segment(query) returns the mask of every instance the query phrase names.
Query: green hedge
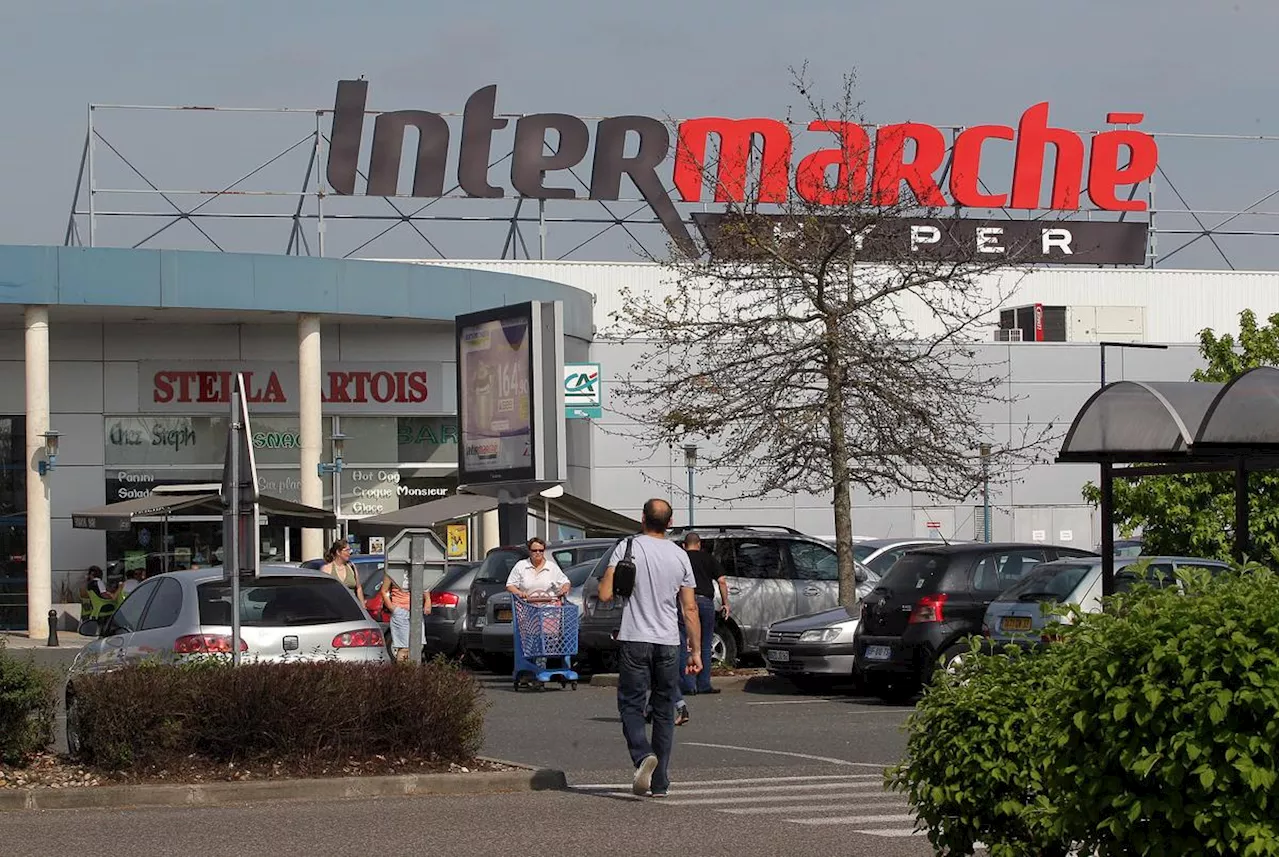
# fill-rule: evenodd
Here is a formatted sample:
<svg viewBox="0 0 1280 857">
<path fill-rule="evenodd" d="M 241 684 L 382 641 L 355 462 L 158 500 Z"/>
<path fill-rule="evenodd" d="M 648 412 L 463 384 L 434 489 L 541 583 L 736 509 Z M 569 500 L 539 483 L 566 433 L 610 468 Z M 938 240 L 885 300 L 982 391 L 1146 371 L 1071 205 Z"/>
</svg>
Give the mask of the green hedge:
<svg viewBox="0 0 1280 857">
<path fill-rule="evenodd" d="M 908 794 L 936 848 L 952 854 L 971 853 L 975 840 L 985 843 L 992 855 L 1061 854 L 1072 848 L 1091 855 L 1273 855 L 1278 853 L 1277 720 L 1280 715 L 1279 661 L 1280 589 L 1275 572 L 1256 567 L 1239 574 L 1188 580 L 1189 597 L 1175 589 L 1137 589 L 1113 599 L 1104 614 L 1079 615 L 1062 628 L 1062 642 L 1025 655 L 1015 651 L 968 658 L 955 674 L 939 672 L 908 724 L 908 760 L 889 774 L 890 786 Z"/>
<path fill-rule="evenodd" d="M 92 765 L 124 771 L 158 770 L 188 764 L 191 757 L 217 763 L 279 762 L 295 771 L 382 757 L 460 762 L 473 758 L 481 746 L 485 704 L 480 686 L 467 672 L 440 660 L 422 666 L 345 664 L 336 662 L 229 665 L 213 661 L 181 666 L 142 665 L 74 679 L 70 725 L 78 737 L 77 757 Z"/>
<path fill-rule="evenodd" d="M 0 641 L 0 762 L 20 766 L 33 755 L 46 749 L 52 741 L 56 708 L 56 680 L 54 674 L 25 661 L 7 656 Z"/>
</svg>

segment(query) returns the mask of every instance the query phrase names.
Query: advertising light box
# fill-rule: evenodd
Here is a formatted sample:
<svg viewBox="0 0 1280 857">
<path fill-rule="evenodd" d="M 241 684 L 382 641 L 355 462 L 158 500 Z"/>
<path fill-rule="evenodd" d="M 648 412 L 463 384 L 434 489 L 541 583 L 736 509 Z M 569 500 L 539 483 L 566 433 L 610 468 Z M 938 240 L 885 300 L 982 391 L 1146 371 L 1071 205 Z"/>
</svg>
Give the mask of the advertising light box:
<svg viewBox="0 0 1280 857">
<path fill-rule="evenodd" d="M 565 477 L 564 435 L 562 310 L 557 302 L 531 302 L 501 307 L 456 317 L 456 340 L 459 417 L 459 483 L 475 490 L 508 488 L 514 493 L 530 490 L 538 483 L 564 481 Z"/>
</svg>

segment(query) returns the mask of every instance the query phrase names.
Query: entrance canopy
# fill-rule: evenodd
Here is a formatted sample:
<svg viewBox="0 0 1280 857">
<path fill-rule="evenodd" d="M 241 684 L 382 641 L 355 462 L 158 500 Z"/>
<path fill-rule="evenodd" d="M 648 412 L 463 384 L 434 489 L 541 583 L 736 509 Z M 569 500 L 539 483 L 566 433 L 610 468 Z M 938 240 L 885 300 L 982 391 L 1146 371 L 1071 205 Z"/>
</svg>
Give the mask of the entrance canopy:
<svg viewBox="0 0 1280 857">
<path fill-rule="evenodd" d="M 467 494 L 458 494 L 453 496 L 404 508 L 381 515 L 350 521 L 352 531 L 364 534 L 394 534 L 403 529 L 427 527 L 495 509 L 499 506 L 497 498 Z M 529 497 L 529 513 L 541 517 L 546 514 L 554 521 L 579 527 L 589 536 L 606 536 L 632 534 L 640 531 L 640 522 L 572 495 L 565 494 L 557 498 Z"/>
<path fill-rule="evenodd" d="M 1113 480 L 1196 472 L 1234 471 L 1235 501 L 1234 541 L 1236 557 L 1243 561 L 1248 555 L 1249 511 L 1247 473 L 1251 470 L 1276 470 L 1280 443 L 1280 375 L 1275 367 L 1258 367 L 1244 372 L 1227 383 L 1118 381 L 1102 388 L 1083 406 L 1067 434 L 1057 459 L 1059 463 L 1098 463 L 1101 467 L 1100 489 L 1102 532 L 1103 595 L 1114 592 Z"/>
<path fill-rule="evenodd" d="M 216 516 L 224 514 L 225 510 L 220 493 L 193 495 L 163 495 L 157 494 L 72 513 L 73 528 L 123 531 L 128 529 L 135 520 L 142 518 L 169 518 L 177 515 Z M 260 508 L 270 526 L 301 528 L 336 528 L 336 518 L 333 512 L 266 495 L 260 495 Z"/>
</svg>

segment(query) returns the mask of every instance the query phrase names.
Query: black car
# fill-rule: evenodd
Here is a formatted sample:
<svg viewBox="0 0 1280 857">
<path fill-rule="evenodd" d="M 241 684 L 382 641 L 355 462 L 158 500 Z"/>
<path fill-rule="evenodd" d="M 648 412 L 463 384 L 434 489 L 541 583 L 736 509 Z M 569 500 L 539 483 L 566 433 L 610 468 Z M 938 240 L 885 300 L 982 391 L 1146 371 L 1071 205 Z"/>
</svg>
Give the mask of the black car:
<svg viewBox="0 0 1280 857">
<path fill-rule="evenodd" d="M 984 611 L 1002 593 L 1038 564 L 1066 557 L 1096 556 L 1084 550 L 1033 543 L 970 543 L 913 549 L 899 559 L 863 602 L 856 642 L 856 664 L 869 691 L 884 698 L 900 701 L 911 697 L 930 679 L 940 660 L 946 666 L 969 649 L 968 637 L 981 634 Z"/>
<path fill-rule="evenodd" d="M 469 589 L 466 618 L 462 633 L 462 645 L 468 655 L 481 660 L 492 670 L 504 671 L 509 667 L 510 643 L 506 651 L 486 651 L 484 630 L 488 622 L 488 600 L 494 595 L 505 591 L 507 580 L 514 565 L 530 555 L 524 545 L 493 548 L 487 555 L 476 572 Z M 547 545 L 549 556 L 562 570 L 586 561 L 598 558 L 612 549 L 617 540 L 612 538 L 551 542 Z M 505 623 L 512 621 L 509 607 L 496 618 Z"/>
</svg>

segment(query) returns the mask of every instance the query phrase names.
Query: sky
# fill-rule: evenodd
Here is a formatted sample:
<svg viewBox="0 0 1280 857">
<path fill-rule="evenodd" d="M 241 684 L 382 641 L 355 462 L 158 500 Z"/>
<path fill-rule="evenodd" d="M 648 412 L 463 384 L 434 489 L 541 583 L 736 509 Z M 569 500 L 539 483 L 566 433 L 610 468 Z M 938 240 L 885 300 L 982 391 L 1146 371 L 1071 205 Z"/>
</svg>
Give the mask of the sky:
<svg viewBox="0 0 1280 857">
<path fill-rule="evenodd" d="M 329 108 L 337 80 L 362 76 L 370 81 L 369 108 L 460 111 L 471 91 L 497 83 L 499 112 L 669 116 L 784 116 L 798 98 L 789 87 L 788 67 L 807 62 L 817 89 L 834 97 L 842 74 L 854 70 L 867 119 L 878 122 L 921 121 L 939 125 L 1012 124 L 1033 103 L 1049 101 L 1052 123 L 1079 130 L 1101 127 L 1108 111 L 1142 111 L 1144 130 L 1193 134 L 1278 135 L 1277 3 L 1273 0 L 1087 0 L 980 0 L 735 2 L 508 2 L 196 0 L 5 0 L 0 6 L 0 103 L 5 120 L 0 146 L 0 242 L 19 244 L 63 244 L 85 136 L 87 104 Z M 223 187 L 313 131 L 314 115 L 95 111 L 95 125 L 149 180 L 168 190 Z M 1192 207 L 1225 212 L 1200 218 L 1213 223 L 1278 189 L 1276 142 L 1170 138 L 1160 151 L 1167 178 Z M 453 222 L 422 225 L 435 250 L 404 225 L 363 248 L 357 246 L 386 225 L 345 221 L 328 225 L 326 255 L 497 257 L 504 242 L 501 226 Z M 197 220 L 226 249 L 284 252 L 290 222 L 264 218 L 253 221 Z M 244 188 L 291 190 L 301 186 L 309 154 L 304 145 L 257 174 Z M 1276 238 L 1221 238 L 1223 251 L 1237 268 L 1276 269 Z M 156 218 L 98 218 L 97 243 L 130 246 L 167 222 Z M 98 187 L 146 187 L 103 143 L 94 144 Z M 569 258 L 634 258 L 630 239 L 617 229 Z M 598 227 L 552 223 L 548 228 L 548 257 L 561 256 Z M 182 222 L 143 246 L 212 249 L 211 241 Z M 244 197 L 216 200 L 205 212 L 290 210 L 291 200 Z M 1225 267 L 1222 256 L 1203 239 L 1168 261 L 1168 267 Z M 168 204 L 153 196 L 118 194 L 97 198 L 98 209 L 164 211 Z M 511 199 L 499 205 L 470 199 L 432 209 L 459 215 L 513 211 Z M 605 213 L 593 202 L 559 204 L 554 215 L 596 217 Z M 1231 228 L 1276 231 L 1276 217 L 1236 219 Z M 1173 191 L 1161 184 L 1156 207 L 1181 207 Z M 1165 228 L 1192 229 L 1189 217 L 1168 215 Z M 1161 235 L 1165 252 L 1194 236 Z M 393 213 L 382 201 L 344 210 Z M 536 226 L 524 238 L 536 257 Z M 205 198 L 173 197 L 188 208 Z M 1277 210 L 1275 196 L 1258 208 Z"/>
</svg>

